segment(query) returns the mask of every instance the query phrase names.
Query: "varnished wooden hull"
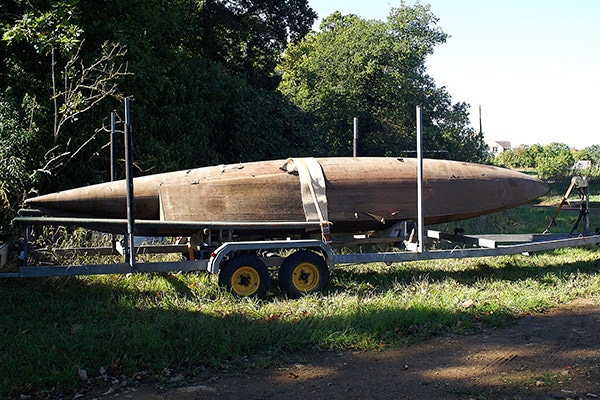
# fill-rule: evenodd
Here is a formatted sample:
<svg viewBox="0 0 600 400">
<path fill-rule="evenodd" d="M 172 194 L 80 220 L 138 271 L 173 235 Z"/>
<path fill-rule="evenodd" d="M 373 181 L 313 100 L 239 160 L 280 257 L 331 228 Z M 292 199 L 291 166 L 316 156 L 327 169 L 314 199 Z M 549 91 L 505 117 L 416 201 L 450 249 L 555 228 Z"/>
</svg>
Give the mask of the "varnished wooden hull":
<svg viewBox="0 0 600 400">
<path fill-rule="evenodd" d="M 286 160 L 275 160 L 232 165 L 208 167 L 141 177 L 134 180 L 135 219 L 177 221 L 205 221 L 217 223 L 254 222 L 305 222 L 307 217 L 303 208 L 299 177 L 280 168 Z M 416 178 L 417 164 L 416 159 L 374 158 L 317 158 L 325 180 L 328 216 L 333 232 L 354 232 L 384 228 L 398 221 L 415 219 L 417 214 Z M 504 210 L 533 200 L 547 191 L 547 184 L 518 172 L 490 166 L 452 161 L 426 159 L 424 163 L 424 207 L 425 223 L 430 224 L 454 221 Z M 126 218 L 126 186 L 124 181 L 117 181 L 50 194 L 27 200 L 27 205 L 52 216 L 109 218 Z"/>
</svg>

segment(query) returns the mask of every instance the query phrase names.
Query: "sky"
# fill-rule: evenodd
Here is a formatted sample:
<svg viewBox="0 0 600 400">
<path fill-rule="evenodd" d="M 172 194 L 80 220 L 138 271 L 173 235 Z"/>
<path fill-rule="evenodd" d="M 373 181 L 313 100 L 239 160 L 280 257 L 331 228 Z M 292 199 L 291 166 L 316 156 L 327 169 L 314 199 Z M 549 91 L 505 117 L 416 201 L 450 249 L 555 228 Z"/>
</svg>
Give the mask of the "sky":
<svg viewBox="0 0 600 400">
<path fill-rule="evenodd" d="M 481 107 L 482 130 L 486 140 L 511 142 L 512 147 L 535 144 L 546 145 L 553 142 L 563 143 L 577 149 L 600 143 L 600 1 L 588 0 L 421 0 L 420 4 L 430 4 L 432 13 L 439 19 L 437 24 L 449 37 L 445 43 L 437 46 L 426 62 L 427 72 L 435 81 L 438 87 L 445 86 L 453 101 L 470 103 L 470 119 L 473 127 L 479 131 L 479 107 Z M 355 14 L 362 18 L 386 21 L 391 7 L 399 7 L 402 0 L 309 0 L 310 6 L 322 19 L 337 10 L 344 14 Z M 404 5 L 415 5 L 415 0 L 405 0 Z"/>
</svg>

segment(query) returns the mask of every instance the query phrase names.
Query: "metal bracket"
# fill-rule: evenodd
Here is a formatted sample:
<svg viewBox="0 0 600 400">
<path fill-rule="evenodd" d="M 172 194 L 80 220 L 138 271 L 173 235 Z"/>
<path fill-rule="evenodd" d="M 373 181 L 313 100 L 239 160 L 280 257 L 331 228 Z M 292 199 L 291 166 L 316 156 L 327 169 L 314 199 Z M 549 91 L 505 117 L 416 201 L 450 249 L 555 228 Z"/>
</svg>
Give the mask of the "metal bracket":
<svg viewBox="0 0 600 400">
<path fill-rule="evenodd" d="M 497 244 L 495 240 L 488 239 L 465 235 L 451 234 L 446 233 L 433 230 L 427 230 L 427 237 L 430 238 L 440 240 L 445 240 L 462 243 L 474 245 L 478 247 L 492 248 L 496 248 Z"/>
<path fill-rule="evenodd" d="M 579 207 L 580 214 L 570 233 L 572 235 L 582 218 L 584 218 L 584 235 L 589 235 L 589 181 L 587 177 L 576 176 L 571 179 L 570 184 L 555 213 L 544 233 L 549 233 L 552 226 L 556 226 L 556 219 L 564 205 L 569 203 L 568 198 L 573 189 L 577 189 L 580 197 L 580 209 Z"/>
</svg>

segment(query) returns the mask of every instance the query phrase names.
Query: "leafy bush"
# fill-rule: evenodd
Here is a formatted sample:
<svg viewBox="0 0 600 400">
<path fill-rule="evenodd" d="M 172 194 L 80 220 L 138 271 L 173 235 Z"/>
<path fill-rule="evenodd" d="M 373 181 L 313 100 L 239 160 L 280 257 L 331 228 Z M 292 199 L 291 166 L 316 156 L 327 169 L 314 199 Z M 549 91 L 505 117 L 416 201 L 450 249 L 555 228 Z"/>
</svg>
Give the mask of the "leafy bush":
<svg viewBox="0 0 600 400">
<path fill-rule="evenodd" d="M 540 156 L 536 157 L 537 169 L 538 176 L 542 179 L 547 179 L 553 177 L 557 177 L 564 176 L 569 174 L 574 163 L 574 159 L 569 147 L 563 144 L 553 143 L 544 147 L 544 153 Z"/>
<path fill-rule="evenodd" d="M 30 185 L 31 177 L 28 167 L 28 161 L 36 158 L 36 147 L 34 143 L 36 139 L 37 129 L 34 123 L 24 127 L 22 114 L 24 110 L 20 110 L 0 95 L 0 141 L 0 227 L 3 232 L 9 225 L 10 221 L 21 204 L 26 191 Z M 27 106 L 28 102 L 27 98 L 23 105 Z"/>
<path fill-rule="evenodd" d="M 493 161 L 495 165 L 508 168 L 519 169 L 523 169 L 528 168 L 536 170 L 537 174 L 541 179 L 560 178 L 570 177 L 574 173 L 572 169 L 576 159 L 581 160 L 587 159 L 592 160 L 593 164 L 598 165 L 600 161 L 600 146 L 593 146 L 579 152 L 570 149 L 566 144 L 558 143 L 552 143 L 545 146 L 537 144 L 527 147 L 519 147 L 515 149 L 506 151 L 498 155 Z M 589 171 L 593 176 L 593 171 Z"/>
</svg>

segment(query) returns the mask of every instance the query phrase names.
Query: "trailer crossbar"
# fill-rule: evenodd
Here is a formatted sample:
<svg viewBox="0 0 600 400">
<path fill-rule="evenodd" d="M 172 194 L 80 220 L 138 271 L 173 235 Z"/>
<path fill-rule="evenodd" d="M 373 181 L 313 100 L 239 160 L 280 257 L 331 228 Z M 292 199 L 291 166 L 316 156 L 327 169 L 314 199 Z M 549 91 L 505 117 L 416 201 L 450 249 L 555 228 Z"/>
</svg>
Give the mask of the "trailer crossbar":
<svg viewBox="0 0 600 400">
<path fill-rule="evenodd" d="M 118 274 L 136 273 L 167 272 L 179 271 L 184 272 L 205 271 L 207 268 L 207 260 L 197 260 L 193 261 L 156 262 L 150 263 L 137 263 L 132 268 L 129 263 L 76 265 L 66 266 L 23 266 L 19 267 L 18 272 L 12 272 L 0 273 L 0 278 L 31 278 L 54 277 L 63 277 L 83 275 Z"/>
</svg>

